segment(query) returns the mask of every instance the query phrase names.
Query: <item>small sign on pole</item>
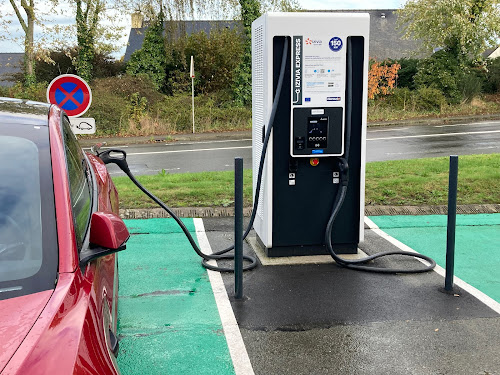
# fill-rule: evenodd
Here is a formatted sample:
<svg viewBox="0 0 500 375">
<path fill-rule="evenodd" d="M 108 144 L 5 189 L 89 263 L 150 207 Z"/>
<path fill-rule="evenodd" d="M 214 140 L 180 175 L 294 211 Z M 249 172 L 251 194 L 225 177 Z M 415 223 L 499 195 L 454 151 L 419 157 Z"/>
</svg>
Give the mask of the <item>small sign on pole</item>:
<svg viewBox="0 0 500 375">
<path fill-rule="evenodd" d="M 90 118 L 72 117 L 71 119 L 70 117 L 70 122 L 71 128 L 74 134 L 95 134 L 96 131 L 95 120 L 94 118 Z"/>
<path fill-rule="evenodd" d="M 194 69 L 194 60 L 193 56 L 191 56 L 190 71 L 190 76 L 192 80 L 192 117 L 193 129 L 193 133 L 195 133 L 195 127 L 194 108 L 194 80 L 195 76 Z"/>
</svg>

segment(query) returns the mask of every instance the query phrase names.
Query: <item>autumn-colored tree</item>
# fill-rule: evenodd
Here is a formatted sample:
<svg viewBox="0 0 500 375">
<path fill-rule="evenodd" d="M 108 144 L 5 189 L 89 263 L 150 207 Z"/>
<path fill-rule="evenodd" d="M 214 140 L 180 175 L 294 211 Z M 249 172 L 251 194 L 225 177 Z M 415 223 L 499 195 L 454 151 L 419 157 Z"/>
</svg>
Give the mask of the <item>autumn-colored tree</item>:
<svg viewBox="0 0 500 375">
<path fill-rule="evenodd" d="M 389 65 L 380 63 L 376 61 L 372 61 L 368 75 L 368 98 L 373 99 L 377 96 L 383 96 L 391 94 L 396 85 L 396 81 L 398 76 L 398 71 L 401 67 L 401 64 L 396 63 Z"/>
</svg>

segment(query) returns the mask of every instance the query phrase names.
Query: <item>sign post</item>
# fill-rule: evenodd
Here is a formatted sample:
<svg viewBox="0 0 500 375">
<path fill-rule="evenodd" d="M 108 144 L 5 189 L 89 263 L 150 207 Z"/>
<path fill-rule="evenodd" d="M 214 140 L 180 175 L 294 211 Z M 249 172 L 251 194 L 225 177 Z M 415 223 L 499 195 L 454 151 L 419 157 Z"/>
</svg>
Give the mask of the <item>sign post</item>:
<svg viewBox="0 0 500 375">
<path fill-rule="evenodd" d="M 78 76 L 71 74 L 65 74 L 57 77 L 52 80 L 47 89 L 47 102 L 58 106 L 65 111 L 70 119 L 72 129 L 75 134 L 95 134 L 95 120 L 92 118 L 78 118 L 89 109 L 92 102 L 92 95 L 91 90 L 87 82 Z"/>
<path fill-rule="evenodd" d="M 190 76 L 192 80 L 192 117 L 193 129 L 193 133 L 195 133 L 195 126 L 194 107 L 194 80 L 195 76 L 194 69 L 194 59 L 192 55 L 191 57 L 190 72 Z"/>
</svg>

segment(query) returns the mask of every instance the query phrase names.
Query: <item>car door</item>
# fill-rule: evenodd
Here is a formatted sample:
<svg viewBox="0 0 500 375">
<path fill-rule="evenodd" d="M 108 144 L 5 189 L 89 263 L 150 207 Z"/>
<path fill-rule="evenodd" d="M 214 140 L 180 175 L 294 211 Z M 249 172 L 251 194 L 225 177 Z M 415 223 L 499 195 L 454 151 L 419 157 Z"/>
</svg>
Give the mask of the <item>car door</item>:
<svg viewBox="0 0 500 375">
<path fill-rule="evenodd" d="M 92 350 L 89 354 L 92 358 L 103 365 L 111 360 L 116 368 L 112 352 L 117 349 L 116 330 L 116 296 L 115 279 L 117 275 L 115 253 L 92 261 L 84 265 L 76 272 L 82 272 L 87 285 L 91 286 L 87 308 L 83 337 L 87 348 Z M 76 243 L 79 253 L 90 245 L 89 236 L 92 213 L 101 210 L 99 206 L 101 201 L 99 194 L 108 194 L 99 183 L 100 179 L 95 177 L 95 172 L 88 158 L 84 153 L 71 130 L 68 118 L 64 115 L 62 120 L 64 144 L 66 157 Z"/>
</svg>

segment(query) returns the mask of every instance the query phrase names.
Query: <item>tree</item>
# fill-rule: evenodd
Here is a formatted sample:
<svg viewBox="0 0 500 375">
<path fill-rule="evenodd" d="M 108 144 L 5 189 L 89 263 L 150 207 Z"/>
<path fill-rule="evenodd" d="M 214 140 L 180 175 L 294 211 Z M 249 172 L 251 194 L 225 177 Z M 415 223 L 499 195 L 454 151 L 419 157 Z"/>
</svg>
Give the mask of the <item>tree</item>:
<svg viewBox="0 0 500 375">
<path fill-rule="evenodd" d="M 131 1 L 127 0 L 68 0 L 70 4 L 75 6 L 76 19 L 76 30 L 78 49 L 78 54 L 75 62 L 78 75 L 89 82 L 96 74 L 94 60 L 96 55 L 105 55 L 120 49 L 116 44 L 121 35 L 123 27 L 117 26 L 112 22 L 116 16 L 110 11 L 120 9 L 121 13 L 126 12 L 131 9 Z M 65 30 L 64 35 L 68 37 L 73 28 Z M 103 21 L 110 21 L 104 26 Z"/>
<path fill-rule="evenodd" d="M 21 0 L 20 5 L 13 0 L 9 0 L 13 8 L 17 18 L 24 32 L 24 47 L 25 51 L 24 62 L 24 83 L 28 86 L 36 82 L 35 71 L 35 58 L 34 35 L 34 28 L 36 19 L 35 12 L 35 5 L 34 0 Z M 25 19 L 21 13 L 21 9 L 25 12 Z"/>
<path fill-rule="evenodd" d="M 251 101 L 251 87 L 252 83 L 251 66 L 252 57 L 251 54 L 251 34 L 252 22 L 261 15 L 261 10 L 275 10 L 287 12 L 291 11 L 295 11 L 299 9 L 298 1 L 294 0 L 239 0 L 241 11 L 241 18 L 243 25 L 245 37 L 244 42 L 244 47 L 242 61 L 236 70 L 235 77 L 233 84 L 233 94 L 236 103 L 240 105 L 248 105 Z"/>
<path fill-rule="evenodd" d="M 251 102 L 251 86 L 252 82 L 251 67 L 252 60 L 251 51 L 251 32 L 252 22 L 261 15 L 260 6 L 260 2 L 257 0 L 240 0 L 241 12 L 241 16 L 243 24 L 245 37 L 242 61 L 237 69 L 233 86 L 234 98 L 236 103 L 240 105 L 245 105 Z"/>
<path fill-rule="evenodd" d="M 96 32 L 100 16 L 104 9 L 104 4 L 102 0 L 76 0 L 76 25 L 77 31 L 78 53 L 76 64 L 76 68 L 79 76 L 89 82 L 92 78 L 92 70 L 95 51 Z"/>
<path fill-rule="evenodd" d="M 380 63 L 375 60 L 372 60 L 370 66 L 368 77 L 368 98 L 373 99 L 377 96 L 383 96 L 388 95 L 392 93 L 395 87 L 398 76 L 398 71 L 402 66 L 398 63 L 384 63 Z"/>
<path fill-rule="evenodd" d="M 471 60 L 479 60 L 482 52 L 488 47 L 496 45 L 500 31 L 500 12 L 498 0 L 408 0 L 402 9 L 398 11 L 398 25 L 404 29 L 404 37 L 420 40 L 423 46 L 428 52 L 440 47 L 456 56 L 462 65 Z"/>
<path fill-rule="evenodd" d="M 150 78 L 157 90 L 161 90 L 164 88 L 166 77 L 166 57 L 165 42 L 163 37 L 164 23 L 164 16 L 162 11 L 160 9 L 160 13 L 156 19 L 152 22 L 145 35 L 143 44 L 141 49 L 133 53 L 127 66 L 127 73 L 136 76 L 136 75 L 145 74 Z"/>
<path fill-rule="evenodd" d="M 111 19 L 112 15 L 107 14 L 108 6 L 127 10 L 127 5 L 133 0 L 51 0 L 43 2 L 35 0 L 9 0 L 24 34 L 25 59 L 24 78 L 25 84 L 29 85 L 35 82 L 35 60 L 43 60 L 48 63 L 54 63 L 50 58 L 50 49 L 68 48 L 75 42 L 74 38 L 76 34 L 78 45 L 78 55 L 73 61 L 79 75 L 88 80 L 92 79 L 95 53 L 107 55 L 114 50 L 118 50 L 119 46 L 110 47 L 108 41 L 115 42 L 120 36 L 121 27 L 107 25 L 103 28 L 102 21 L 106 19 Z M 68 4 L 74 12 L 76 23 L 68 25 L 53 24 L 50 19 L 56 16 L 68 17 Z M 0 38 L 5 38 L 12 31 L 8 16 L 1 8 L 0 19 L 5 32 Z M 35 26 L 40 27 L 42 31 L 37 31 L 36 43 L 34 38 Z"/>
</svg>

